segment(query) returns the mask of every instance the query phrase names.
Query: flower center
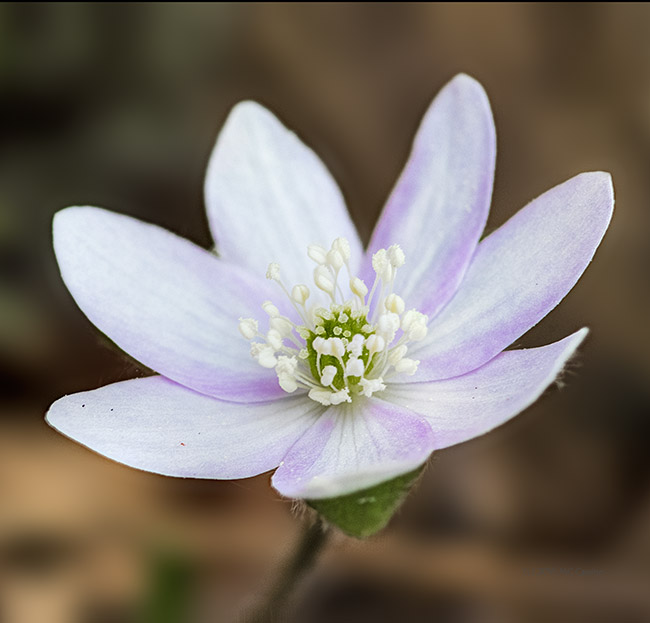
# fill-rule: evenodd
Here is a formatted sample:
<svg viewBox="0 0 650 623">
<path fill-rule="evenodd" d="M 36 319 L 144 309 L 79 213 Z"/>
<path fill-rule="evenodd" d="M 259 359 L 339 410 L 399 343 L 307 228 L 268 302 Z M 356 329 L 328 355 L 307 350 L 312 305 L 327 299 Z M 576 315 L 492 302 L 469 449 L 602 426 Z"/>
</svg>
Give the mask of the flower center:
<svg viewBox="0 0 650 623">
<path fill-rule="evenodd" d="M 275 369 L 280 387 L 290 394 L 300 388 L 307 390 L 310 398 L 324 405 L 350 402 L 358 395 L 370 396 L 385 389 L 385 381 L 398 374 L 414 374 L 420 361 L 406 357 L 410 343 L 424 339 L 427 333 L 427 317 L 414 309 L 406 311 L 403 299 L 392 291 L 396 272 L 404 263 L 405 256 L 398 244 L 376 251 L 371 262 L 376 275 L 370 294 L 363 280 L 351 274 L 349 266 L 350 244 L 343 238 L 337 238 L 328 250 L 319 245 L 309 245 L 307 255 L 315 262 L 314 285 L 329 298 L 326 304 L 317 302 L 307 305 L 311 294 L 307 285 L 297 284 L 289 291 L 281 279 L 279 264 L 269 264 L 266 276 L 278 284 L 297 312 L 301 325 L 294 322 L 269 301 L 263 302 L 262 307 L 269 317 L 269 327 L 266 334 L 260 333 L 257 320 L 249 318 L 239 319 L 239 330 L 246 339 L 251 340 L 251 354 L 261 366 Z M 341 285 L 343 268 L 345 268 L 347 285 Z"/>
</svg>

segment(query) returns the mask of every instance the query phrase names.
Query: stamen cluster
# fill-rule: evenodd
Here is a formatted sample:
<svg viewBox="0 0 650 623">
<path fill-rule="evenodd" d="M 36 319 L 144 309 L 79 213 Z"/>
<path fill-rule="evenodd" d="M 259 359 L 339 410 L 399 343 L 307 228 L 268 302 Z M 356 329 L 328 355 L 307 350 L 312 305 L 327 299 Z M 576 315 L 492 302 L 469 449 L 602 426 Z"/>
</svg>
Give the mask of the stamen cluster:
<svg viewBox="0 0 650 623">
<path fill-rule="evenodd" d="M 364 281 L 350 272 L 350 245 L 345 238 L 337 238 L 328 250 L 314 243 L 308 247 L 307 254 L 316 265 L 314 269 L 314 286 L 329 297 L 329 307 L 317 302 L 308 307 L 311 292 L 307 285 L 297 284 L 289 291 L 281 279 L 278 263 L 269 264 L 266 276 L 277 283 L 291 302 L 302 322 L 297 325 L 270 301 L 263 302 L 262 307 L 269 317 L 269 327 L 265 335 L 261 333 L 256 319 L 240 318 L 239 330 L 246 339 L 251 340 L 251 354 L 261 366 L 275 369 L 280 387 L 290 394 L 300 388 L 308 390 L 309 397 L 325 406 L 351 402 L 356 395 L 370 396 L 385 389 L 385 381 L 398 374 L 415 374 L 419 361 L 406 357 L 410 343 L 421 340 L 426 336 L 428 317 L 414 309 L 406 311 L 403 299 L 392 291 L 396 272 L 405 262 L 404 253 L 398 245 L 376 251 L 371 262 L 376 275 L 370 294 Z M 348 284 L 341 285 L 344 267 Z"/>
</svg>

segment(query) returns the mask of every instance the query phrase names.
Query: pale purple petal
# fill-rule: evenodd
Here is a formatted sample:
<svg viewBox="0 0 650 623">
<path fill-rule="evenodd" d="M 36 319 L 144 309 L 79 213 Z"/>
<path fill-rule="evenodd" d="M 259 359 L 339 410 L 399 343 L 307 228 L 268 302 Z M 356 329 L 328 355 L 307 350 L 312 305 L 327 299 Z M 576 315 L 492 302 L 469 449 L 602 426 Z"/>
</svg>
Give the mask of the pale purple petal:
<svg viewBox="0 0 650 623">
<path fill-rule="evenodd" d="M 456 444 L 481 435 L 502 424 L 532 404 L 554 380 L 587 334 L 587 329 L 583 329 L 553 344 L 531 349 L 505 351 L 483 366 L 465 375 L 446 380 L 404 384 L 391 384 L 381 396 L 385 399 L 422 415 L 430 424 L 434 432 L 436 449 Z"/>
<path fill-rule="evenodd" d="M 276 398 L 284 395 L 273 372 L 260 367 L 249 355 L 250 344 L 238 332 L 238 317 L 264 317 L 259 305 L 275 292 L 271 283 L 220 260 L 207 251 L 161 228 L 121 215 L 97 208 L 75 207 L 58 212 L 54 221 L 54 247 L 63 279 L 76 302 L 92 322 L 121 348 L 145 365 L 181 384 L 200 392 L 226 399 L 246 402 Z"/>
<path fill-rule="evenodd" d="M 460 287 L 452 300 L 430 324 L 428 337 L 412 354 L 421 361 L 418 373 L 404 382 L 451 378 L 477 368 L 491 359 L 548 314 L 572 288 L 591 260 L 609 224 L 613 207 L 613 190 L 609 173 L 582 173 L 547 192 L 529 204 L 480 244 Z"/>
<path fill-rule="evenodd" d="M 362 248 L 337 184 L 319 158 L 267 110 L 258 104 L 250 101 L 235 105 L 219 137 L 208 167 L 205 189 L 208 220 L 220 255 L 263 276 L 270 262 L 280 262 L 283 277 L 288 285 L 310 282 L 313 265 L 307 257 L 307 245 L 315 243 L 328 247 L 337 236 L 344 236 L 350 241 L 355 269 L 362 255 Z"/>
<path fill-rule="evenodd" d="M 496 149 L 494 125 L 487 96 L 480 85 L 472 78 L 461 74 L 452 80 L 434 100 L 424 118 L 416 136 L 411 155 L 385 207 L 371 239 L 364 275 L 367 281 L 375 278 L 370 265 L 371 254 L 396 242 L 406 253 L 406 265 L 397 274 L 395 289 L 409 304 L 432 316 L 453 295 L 474 252 L 488 215 L 493 181 Z"/>
<path fill-rule="evenodd" d="M 111 459 L 139 469 L 169 476 L 227 479 L 250 477 L 275 468 L 291 446 L 317 418 L 325 408 L 303 396 L 288 396 L 282 400 L 249 404 L 225 402 L 192 391 L 159 376 L 116 383 L 94 390 L 63 397 L 52 405 L 46 417 L 50 425 L 70 438 Z"/>
<path fill-rule="evenodd" d="M 406 409 L 373 398 L 353 405 L 347 404 L 329 408 L 290 450 L 273 477 L 272 482 L 276 489 L 285 496 L 312 499 L 335 497 L 366 488 L 410 471 L 424 463 L 432 449 L 434 440 L 430 426 L 421 418 Z"/>
</svg>

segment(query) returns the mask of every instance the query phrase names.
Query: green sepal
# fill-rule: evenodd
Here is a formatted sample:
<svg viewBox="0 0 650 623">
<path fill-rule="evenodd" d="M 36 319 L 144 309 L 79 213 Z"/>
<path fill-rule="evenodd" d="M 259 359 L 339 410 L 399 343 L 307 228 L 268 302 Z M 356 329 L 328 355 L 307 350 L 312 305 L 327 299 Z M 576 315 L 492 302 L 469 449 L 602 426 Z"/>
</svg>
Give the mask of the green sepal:
<svg viewBox="0 0 650 623">
<path fill-rule="evenodd" d="M 369 488 L 349 494 L 334 498 L 308 500 L 304 501 L 330 523 L 335 525 L 345 533 L 349 535 L 360 539 L 369 537 L 385 527 L 404 500 L 424 468 L 420 468 Z"/>
</svg>

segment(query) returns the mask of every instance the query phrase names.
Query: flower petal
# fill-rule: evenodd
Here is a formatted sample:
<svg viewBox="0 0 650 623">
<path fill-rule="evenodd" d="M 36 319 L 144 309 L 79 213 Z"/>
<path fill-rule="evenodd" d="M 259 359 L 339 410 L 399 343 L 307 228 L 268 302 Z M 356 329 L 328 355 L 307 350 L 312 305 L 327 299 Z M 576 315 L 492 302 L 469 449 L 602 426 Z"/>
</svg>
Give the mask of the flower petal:
<svg viewBox="0 0 650 623">
<path fill-rule="evenodd" d="M 483 434 L 502 424 L 532 404 L 553 381 L 589 331 L 584 328 L 567 338 L 543 347 L 521 350 L 505 351 L 480 368 L 462 376 L 447 380 L 391 385 L 382 394 L 382 398 L 420 414 L 430 423 L 436 439 L 434 448 L 439 449 L 468 440 Z"/>
<path fill-rule="evenodd" d="M 315 420 L 324 408 L 303 396 L 289 397 L 279 401 L 254 403 L 247 405 L 221 401 L 192 391 L 159 376 L 115 383 L 92 391 L 83 392 L 61 398 L 52 405 L 47 415 L 47 422 L 60 432 L 95 451 L 114 460 L 139 469 L 169 476 L 228 479 L 251 477 L 276 467 L 288 449 Z"/>
<path fill-rule="evenodd" d="M 205 189 L 208 219 L 220 256 L 263 276 L 270 262 L 280 262 L 283 277 L 288 285 L 311 282 L 311 264 L 307 257 L 307 246 L 313 242 L 328 247 L 337 236 L 344 236 L 350 241 L 353 262 L 361 261 L 362 249 L 355 227 L 349 217 L 344 200 L 336 183 L 318 157 L 268 111 L 257 103 L 248 101 L 235 105 L 222 130 L 208 166 Z"/>
<path fill-rule="evenodd" d="M 54 220 L 54 247 L 63 279 L 78 305 L 93 323 L 120 347 L 145 365 L 183 385 L 206 394 L 236 401 L 268 400 L 284 395 L 273 373 L 260 367 L 250 356 L 248 342 L 238 333 L 239 316 L 264 316 L 259 304 L 273 291 L 270 283 L 222 261 L 207 251 L 161 228 L 101 209 L 74 207 L 57 213 Z"/>
<path fill-rule="evenodd" d="M 547 315 L 572 288 L 591 260 L 609 224 L 613 207 L 613 190 L 609 174 L 598 172 L 581 174 L 543 194 L 515 215 L 501 227 L 481 242 L 460 287 L 452 300 L 430 324 L 427 338 L 412 354 L 421 361 L 418 371 L 410 380 L 417 381 L 451 378 L 477 368 L 491 359 Z"/>
<path fill-rule="evenodd" d="M 273 477 L 272 482 L 276 489 L 285 496 L 310 499 L 332 498 L 366 488 L 410 471 L 424 463 L 432 449 L 434 440 L 431 429 L 423 419 L 406 409 L 372 398 L 360 404 L 330 407 L 290 450 Z"/>
<path fill-rule="evenodd" d="M 496 148 L 495 129 L 487 96 L 478 82 L 466 75 L 461 74 L 452 80 L 435 99 L 426 113 L 416 136 L 411 155 L 380 217 L 370 243 L 364 275 L 371 284 L 374 277 L 370 264 L 372 253 L 395 243 L 399 244 L 405 253 L 407 264 L 397 275 L 395 290 L 411 305 L 432 316 L 453 295 L 474 252 L 488 215 L 494 174 Z"/>
</svg>

